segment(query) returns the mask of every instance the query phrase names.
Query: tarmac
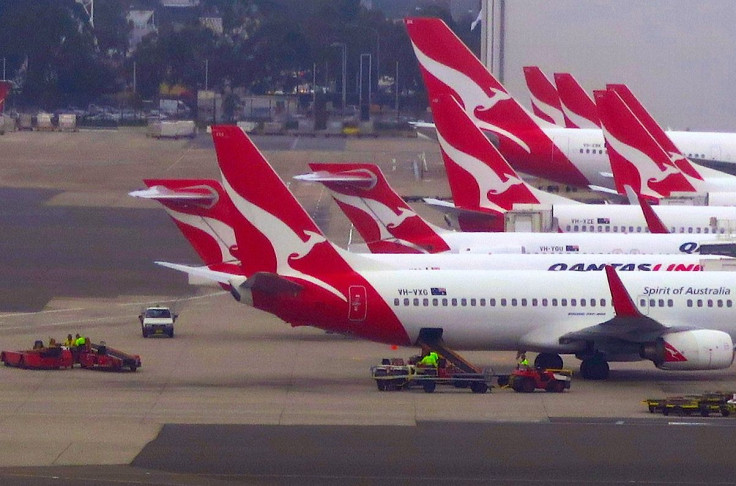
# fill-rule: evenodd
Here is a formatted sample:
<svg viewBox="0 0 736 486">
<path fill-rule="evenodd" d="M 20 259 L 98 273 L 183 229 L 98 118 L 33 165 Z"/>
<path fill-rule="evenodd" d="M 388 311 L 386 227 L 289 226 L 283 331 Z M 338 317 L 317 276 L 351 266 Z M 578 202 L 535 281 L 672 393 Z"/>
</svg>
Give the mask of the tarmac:
<svg viewBox="0 0 736 486">
<path fill-rule="evenodd" d="M 98 372 L 80 369 L 39 371 L 0 367 L 0 478 L 4 484 L 246 484 L 408 483 L 432 478 L 447 482 L 544 483 L 551 478 L 538 461 L 528 461 L 526 470 L 494 475 L 469 458 L 487 436 L 480 433 L 465 447 L 446 450 L 447 465 L 422 472 L 410 465 L 425 453 L 414 441 L 463 441 L 473 429 L 491 431 L 495 446 L 478 457 L 496 464 L 520 453 L 521 445 L 506 448 L 509 438 L 522 437 L 526 445 L 550 426 L 568 425 L 542 445 L 558 444 L 557 461 L 569 466 L 557 481 L 587 484 L 594 470 L 601 470 L 600 484 L 617 484 L 623 470 L 640 471 L 627 479 L 652 485 L 678 478 L 682 484 L 731 483 L 731 419 L 684 420 L 673 438 L 672 420 L 649 413 L 641 402 L 646 397 L 736 389 L 733 369 L 709 372 L 665 372 L 648 363 L 613 363 L 610 380 L 595 383 L 574 378 L 570 392 L 521 394 L 499 388 L 483 396 L 447 387 L 429 395 L 419 391 L 379 392 L 368 371 L 384 357 L 409 357 L 417 351 L 357 340 L 311 328 L 293 328 L 274 317 L 240 304 L 220 288 L 191 287 L 181 274 L 153 265 L 154 259 L 197 264 L 197 257 L 158 204 L 127 197 L 147 177 L 219 177 L 214 151 L 205 133 L 193 141 L 149 139 L 138 129 L 68 133 L 14 132 L 0 138 L 0 349 L 29 349 L 35 340 L 78 333 L 141 356 L 142 366 L 137 372 Z M 306 172 L 309 161 L 354 161 L 378 163 L 402 195 L 449 196 L 437 144 L 419 139 L 298 139 L 287 137 L 258 137 L 255 141 L 329 237 L 342 246 L 351 241 L 349 224 L 321 185 L 291 182 L 291 176 Z M 142 339 L 137 315 L 145 306 L 156 303 L 173 305 L 179 314 L 175 338 Z M 506 374 L 514 367 L 514 352 L 465 352 L 470 361 Z M 373 454 L 401 455 L 385 464 L 408 462 L 405 468 L 355 464 L 356 437 L 363 437 Z M 641 455 L 651 453 L 658 470 L 678 473 L 650 478 Z M 442 225 L 442 216 L 415 204 L 420 213 Z M 310 467 L 291 456 L 312 449 Z M 579 361 L 565 356 L 565 366 L 577 372 Z M 231 475 L 223 473 L 223 462 L 216 458 L 230 458 Z M 608 428 L 618 424 L 627 434 L 609 434 Z M 724 444 L 714 457 L 710 445 Z M 710 470 L 710 476 L 696 476 L 699 470 Z M 676 445 L 692 441 L 683 451 Z M 466 469 L 452 467 L 459 460 Z"/>
</svg>

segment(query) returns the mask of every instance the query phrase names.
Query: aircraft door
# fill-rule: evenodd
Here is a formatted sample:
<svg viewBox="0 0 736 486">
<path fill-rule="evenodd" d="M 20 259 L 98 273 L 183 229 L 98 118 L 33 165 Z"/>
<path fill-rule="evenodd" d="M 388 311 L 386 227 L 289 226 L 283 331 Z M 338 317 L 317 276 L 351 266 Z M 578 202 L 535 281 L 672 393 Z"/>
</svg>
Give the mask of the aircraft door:
<svg viewBox="0 0 736 486">
<path fill-rule="evenodd" d="M 364 321 L 367 314 L 367 293 L 365 287 L 361 285 L 349 286 L 349 321 Z"/>
</svg>

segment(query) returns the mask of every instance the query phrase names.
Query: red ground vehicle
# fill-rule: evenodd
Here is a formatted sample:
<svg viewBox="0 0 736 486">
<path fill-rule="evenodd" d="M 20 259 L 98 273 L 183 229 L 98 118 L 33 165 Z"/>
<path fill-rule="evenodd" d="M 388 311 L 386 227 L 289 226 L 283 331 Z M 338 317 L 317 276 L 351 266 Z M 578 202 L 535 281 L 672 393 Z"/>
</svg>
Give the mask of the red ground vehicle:
<svg viewBox="0 0 736 486">
<path fill-rule="evenodd" d="M 36 349 L 19 351 L 3 351 L 0 355 L 0 360 L 7 366 L 32 369 L 48 369 L 71 368 L 73 364 L 73 360 L 72 353 L 67 349 L 60 347 L 41 347 Z"/>
<path fill-rule="evenodd" d="M 528 367 L 514 370 L 509 377 L 509 384 L 513 390 L 517 392 L 530 393 L 537 389 L 542 389 L 547 391 L 560 393 L 570 388 L 572 372 L 570 370 L 554 369 L 540 369 Z"/>
<path fill-rule="evenodd" d="M 81 368 L 120 371 L 126 367 L 131 371 L 136 371 L 141 365 L 140 356 L 126 353 L 109 347 L 102 343 L 98 344 L 91 344 L 88 349 L 81 350 L 78 357 Z"/>
</svg>

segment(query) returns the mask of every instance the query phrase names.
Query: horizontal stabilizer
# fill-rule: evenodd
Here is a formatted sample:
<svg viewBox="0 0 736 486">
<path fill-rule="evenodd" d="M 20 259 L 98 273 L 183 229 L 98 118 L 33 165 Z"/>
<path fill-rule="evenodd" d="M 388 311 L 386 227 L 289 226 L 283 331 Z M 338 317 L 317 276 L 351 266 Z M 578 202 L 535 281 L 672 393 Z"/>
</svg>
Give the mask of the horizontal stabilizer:
<svg viewBox="0 0 736 486">
<path fill-rule="evenodd" d="M 294 176 L 294 179 L 307 182 L 334 182 L 354 185 L 358 187 L 370 186 L 375 183 L 375 179 L 370 174 L 366 173 L 347 172 L 337 173 L 322 171 L 318 171 L 312 173 Z"/>
<path fill-rule="evenodd" d="M 130 196 L 140 198 L 160 201 L 183 202 L 197 202 L 206 203 L 211 202 L 217 199 L 217 194 L 205 187 L 193 187 L 180 190 L 174 190 L 161 186 L 153 186 L 147 189 L 134 191 L 129 193 Z"/>
<path fill-rule="evenodd" d="M 154 262 L 158 265 L 185 273 L 189 275 L 217 282 L 223 284 L 236 286 L 245 282 L 245 277 L 240 275 L 224 272 L 212 270 L 206 266 L 201 266 L 195 267 L 187 265 L 158 261 Z"/>
<path fill-rule="evenodd" d="M 437 210 L 455 215 L 466 215 L 476 217 L 482 216 L 490 220 L 493 220 L 499 217 L 502 217 L 502 213 L 498 212 L 494 213 L 490 213 L 488 209 L 480 210 L 475 210 L 464 208 L 458 208 L 453 203 L 446 201 L 433 198 L 423 198 L 424 203 Z"/>
</svg>

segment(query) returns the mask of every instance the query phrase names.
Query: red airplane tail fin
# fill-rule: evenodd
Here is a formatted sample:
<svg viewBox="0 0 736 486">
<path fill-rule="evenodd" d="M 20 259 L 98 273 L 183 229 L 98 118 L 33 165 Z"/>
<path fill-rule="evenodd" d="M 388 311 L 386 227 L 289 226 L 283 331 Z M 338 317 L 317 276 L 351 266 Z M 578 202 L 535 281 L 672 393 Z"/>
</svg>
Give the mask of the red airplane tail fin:
<svg viewBox="0 0 736 486">
<path fill-rule="evenodd" d="M 617 191 L 621 194 L 626 194 L 625 186 L 631 186 L 634 191 L 641 196 L 654 200 L 669 196 L 674 191 L 695 192 L 694 188 L 683 174 L 671 162 L 668 156 L 616 92 L 607 90 L 594 91 L 594 97 L 598 109 L 612 170 L 615 179 Z"/>
<path fill-rule="evenodd" d="M 226 193 L 218 181 L 202 179 L 147 179 L 143 181 L 149 189 L 130 193 L 133 197 L 155 200 L 162 204 L 179 229 L 187 239 L 207 266 L 225 263 L 237 264 L 238 258 L 235 236 L 231 223 L 232 205 Z"/>
<path fill-rule="evenodd" d="M 477 126 L 483 131 L 492 133 L 498 140 L 499 148 L 510 163 L 519 171 L 574 185 L 586 186 L 590 183 L 543 130 L 540 125 L 553 126 L 534 117 L 521 106 L 440 18 L 406 18 L 405 22 L 423 77 L 430 101 L 444 95 L 454 97 Z"/>
<path fill-rule="evenodd" d="M 632 112 L 665 152 L 669 154 L 673 164 L 680 170 L 689 177 L 702 181 L 703 177 L 674 144 L 661 127 L 636 97 L 626 84 L 607 84 L 606 88 L 617 93 Z"/>
<path fill-rule="evenodd" d="M 334 199 L 359 232 L 371 251 L 375 253 L 433 253 L 449 251 L 449 247 L 439 234 L 439 229 L 427 223 L 392 189 L 379 167 L 373 164 L 357 163 L 341 163 L 337 164 L 319 163 L 311 163 L 312 174 L 296 177 L 301 180 L 321 182 L 331 191 Z"/>
<path fill-rule="evenodd" d="M 560 100 L 560 97 L 556 88 L 545 75 L 538 66 L 524 66 L 523 70 L 527 86 L 530 93 L 533 112 L 536 116 L 552 124 L 562 127 L 566 126 L 565 119 Z"/>
<path fill-rule="evenodd" d="M 570 128 L 600 128 L 600 121 L 596 107 L 594 102 L 572 75 L 568 73 L 554 73 L 555 82 L 560 99 L 567 127 Z"/>
<path fill-rule="evenodd" d="M 496 148 L 474 124 L 454 98 L 450 96 L 443 96 L 438 99 L 433 99 L 431 103 L 436 125 L 441 149 L 455 206 L 475 210 L 484 209 L 489 212 L 502 213 L 512 209 L 515 203 L 539 203 L 540 201 L 506 161 Z"/>
</svg>

